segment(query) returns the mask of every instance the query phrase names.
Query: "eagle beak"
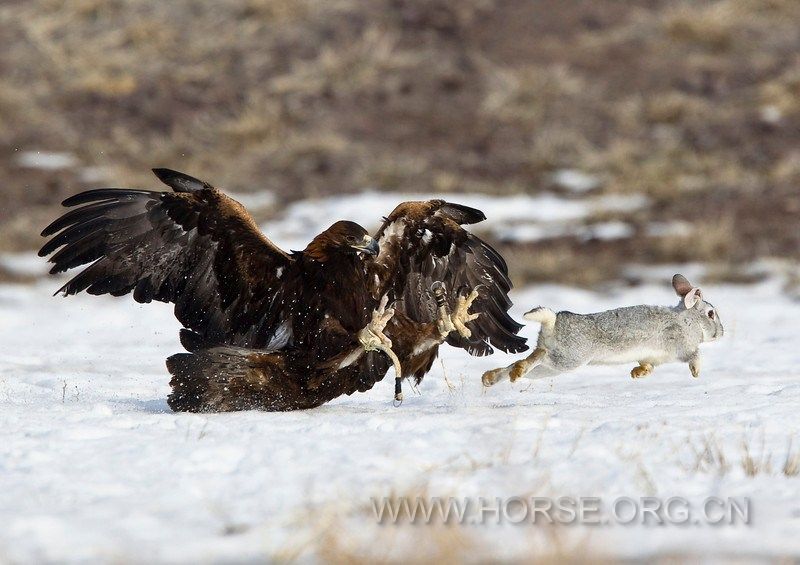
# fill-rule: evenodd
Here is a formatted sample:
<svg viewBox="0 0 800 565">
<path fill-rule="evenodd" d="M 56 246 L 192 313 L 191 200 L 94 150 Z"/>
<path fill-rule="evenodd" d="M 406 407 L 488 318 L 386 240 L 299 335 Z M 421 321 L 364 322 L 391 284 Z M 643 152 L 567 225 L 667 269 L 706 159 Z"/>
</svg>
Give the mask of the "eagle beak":
<svg viewBox="0 0 800 565">
<path fill-rule="evenodd" d="M 378 243 L 375 239 L 368 235 L 366 235 L 361 243 L 353 245 L 352 247 L 359 251 L 369 254 L 373 256 L 377 256 L 380 249 Z"/>
</svg>

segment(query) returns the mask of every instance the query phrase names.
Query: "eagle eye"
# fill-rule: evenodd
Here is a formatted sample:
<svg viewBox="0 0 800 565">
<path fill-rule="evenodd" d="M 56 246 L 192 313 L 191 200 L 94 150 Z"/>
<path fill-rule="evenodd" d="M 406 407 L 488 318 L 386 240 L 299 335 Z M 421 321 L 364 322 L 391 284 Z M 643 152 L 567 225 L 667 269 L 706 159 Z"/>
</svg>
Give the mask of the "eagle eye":
<svg viewBox="0 0 800 565">
<path fill-rule="evenodd" d="M 356 239 L 354 236 L 350 235 L 345 237 L 347 238 L 346 239 L 347 243 L 351 244 L 356 243 Z"/>
</svg>

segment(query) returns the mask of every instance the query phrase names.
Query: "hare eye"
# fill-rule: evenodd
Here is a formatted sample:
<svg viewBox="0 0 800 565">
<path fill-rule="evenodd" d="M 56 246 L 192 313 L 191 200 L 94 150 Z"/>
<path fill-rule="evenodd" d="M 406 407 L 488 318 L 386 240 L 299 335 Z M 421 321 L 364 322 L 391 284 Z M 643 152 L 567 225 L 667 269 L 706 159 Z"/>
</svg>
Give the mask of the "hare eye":
<svg viewBox="0 0 800 565">
<path fill-rule="evenodd" d="M 708 314 L 707 314 L 709 318 L 713 320 L 715 317 L 715 313 L 713 310 L 709 310 Z"/>
</svg>

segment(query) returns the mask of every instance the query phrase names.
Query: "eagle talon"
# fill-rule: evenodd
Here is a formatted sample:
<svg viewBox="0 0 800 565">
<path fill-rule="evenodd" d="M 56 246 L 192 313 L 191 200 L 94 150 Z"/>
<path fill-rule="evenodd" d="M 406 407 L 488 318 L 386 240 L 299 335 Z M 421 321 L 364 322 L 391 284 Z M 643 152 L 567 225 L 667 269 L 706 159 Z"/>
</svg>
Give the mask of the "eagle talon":
<svg viewBox="0 0 800 565">
<path fill-rule="evenodd" d="M 471 331 L 465 324 L 478 318 L 480 313 L 470 314 L 469 309 L 479 294 L 474 288 L 467 296 L 459 296 L 457 299 L 456 310 L 453 314 L 448 313 L 444 298 L 443 290 L 438 289 L 434 291 L 437 295 L 437 301 L 439 304 L 439 318 L 436 322 L 437 327 L 443 340 L 453 331 L 457 331 L 462 337 L 467 338 L 471 337 Z"/>
<path fill-rule="evenodd" d="M 445 313 L 438 319 L 436 323 L 442 339 L 446 339 L 449 334 L 456 329 L 451 318 L 449 314 Z"/>
<path fill-rule="evenodd" d="M 459 296 L 457 303 L 455 312 L 450 316 L 452 324 L 461 336 L 465 338 L 470 338 L 472 334 L 471 330 L 464 325 L 478 318 L 481 313 L 470 313 L 469 310 L 472 304 L 479 294 L 476 290 L 472 290 L 468 296 Z"/>
</svg>

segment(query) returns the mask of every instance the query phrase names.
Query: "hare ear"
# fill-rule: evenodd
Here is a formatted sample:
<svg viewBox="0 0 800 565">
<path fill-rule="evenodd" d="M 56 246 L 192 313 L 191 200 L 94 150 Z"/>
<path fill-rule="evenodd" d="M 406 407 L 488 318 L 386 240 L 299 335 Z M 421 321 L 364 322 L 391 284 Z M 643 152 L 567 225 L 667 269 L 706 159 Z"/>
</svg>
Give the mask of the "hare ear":
<svg viewBox="0 0 800 565">
<path fill-rule="evenodd" d="M 702 301 L 702 291 L 698 288 L 691 288 L 691 290 L 683 297 L 683 301 L 686 308 L 690 309 L 695 306 L 698 302 Z"/>
<path fill-rule="evenodd" d="M 691 283 L 681 274 L 674 274 L 672 281 L 672 285 L 678 296 L 685 297 L 692 291 L 693 287 Z"/>
</svg>

